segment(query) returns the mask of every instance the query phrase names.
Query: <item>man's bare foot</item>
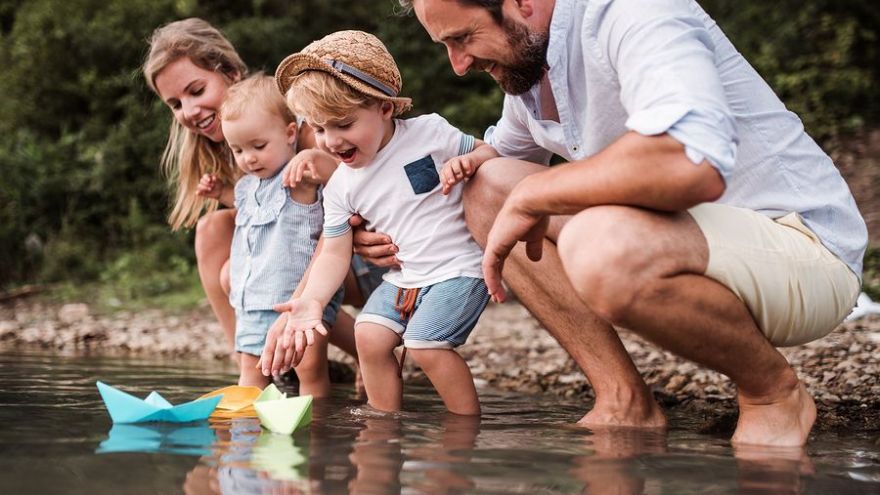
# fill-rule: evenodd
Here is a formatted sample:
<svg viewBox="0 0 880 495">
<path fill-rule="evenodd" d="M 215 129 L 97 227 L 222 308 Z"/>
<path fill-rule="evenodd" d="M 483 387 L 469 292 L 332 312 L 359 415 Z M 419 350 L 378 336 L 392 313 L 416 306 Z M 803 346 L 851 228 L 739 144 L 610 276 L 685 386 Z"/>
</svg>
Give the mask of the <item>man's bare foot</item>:
<svg viewBox="0 0 880 495">
<path fill-rule="evenodd" d="M 733 444 L 740 445 L 746 444 L 785 447 L 797 447 L 805 444 L 816 418 L 816 405 L 803 383 L 798 381 L 795 387 L 780 397 L 772 400 L 750 399 L 739 392 L 738 399 L 740 412 L 737 427 L 731 440 Z"/>
<path fill-rule="evenodd" d="M 576 423 L 586 427 L 623 427 L 646 428 L 664 428 L 668 425 L 666 418 L 659 406 L 653 400 L 649 400 L 647 404 L 641 407 L 633 406 L 622 406 L 618 404 L 604 406 L 597 403 L 592 410 Z"/>
</svg>

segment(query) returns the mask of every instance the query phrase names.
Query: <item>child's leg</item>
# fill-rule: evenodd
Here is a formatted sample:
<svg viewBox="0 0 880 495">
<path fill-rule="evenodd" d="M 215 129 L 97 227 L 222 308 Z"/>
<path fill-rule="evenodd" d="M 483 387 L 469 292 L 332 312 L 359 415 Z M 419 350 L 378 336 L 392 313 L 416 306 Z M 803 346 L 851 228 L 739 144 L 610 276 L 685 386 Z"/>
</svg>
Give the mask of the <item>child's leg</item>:
<svg viewBox="0 0 880 495">
<path fill-rule="evenodd" d="M 393 349 L 401 343 L 399 335 L 387 327 L 371 322 L 360 322 L 355 334 L 360 364 L 369 405 L 383 411 L 400 411 L 402 400 L 402 381 L 399 375 L 399 364 Z"/>
<path fill-rule="evenodd" d="M 352 357 L 357 361 L 357 351 L 354 332 L 354 318 L 345 311 L 340 309 L 337 314 L 336 322 L 329 334 L 330 343 Z"/>
<path fill-rule="evenodd" d="M 479 402 L 472 375 L 467 364 L 463 358 L 452 349 L 408 349 L 411 355 L 418 365 L 422 368 L 442 399 L 448 410 L 453 413 L 463 415 L 479 415 L 481 411 Z"/>
<path fill-rule="evenodd" d="M 330 332 L 330 343 L 348 354 L 354 358 L 356 367 L 355 383 L 355 387 L 357 394 L 361 395 L 365 394 L 362 375 L 357 352 L 354 330 L 355 319 L 345 311 L 340 309 L 337 314 L 337 319 L 335 324 Z"/>
<path fill-rule="evenodd" d="M 327 352 L 328 338 L 316 332 L 314 345 L 308 347 L 301 361 L 295 368 L 299 381 L 299 395 L 311 395 L 315 398 L 329 397 L 331 388 L 329 377 Z"/>
<path fill-rule="evenodd" d="M 238 353 L 240 357 L 240 371 L 239 386 L 255 386 L 261 388 L 265 388 L 270 382 L 270 378 L 264 376 L 260 370 L 256 368 L 259 357 L 248 353 Z"/>
</svg>

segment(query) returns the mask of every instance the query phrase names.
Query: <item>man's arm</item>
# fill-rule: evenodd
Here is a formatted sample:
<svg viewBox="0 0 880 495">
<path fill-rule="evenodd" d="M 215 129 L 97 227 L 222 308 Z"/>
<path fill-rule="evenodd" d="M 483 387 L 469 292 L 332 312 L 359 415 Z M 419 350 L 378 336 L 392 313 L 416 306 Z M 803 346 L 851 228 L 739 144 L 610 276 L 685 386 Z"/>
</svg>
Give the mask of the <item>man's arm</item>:
<svg viewBox="0 0 880 495">
<path fill-rule="evenodd" d="M 572 214 L 594 205 L 626 205 L 666 211 L 682 211 L 703 202 L 716 200 L 724 192 L 725 184 L 718 170 L 705 160 L 696 166 L 685 154 L 684 146 L 669 135 L 645 136 L 630 131 L 601 152 L 589 158 L 554 167 L 527 177 L 514 188 L 507 203 L 518 211 L 533 215 L 549 215 Z"/>
<path fill-rule="evenodd" d="M 720 173 L 705 160 L 695 166 L 686 155 L 683 145 L 668 135 L 645 136 L 630 131 L 600 153 L 586 159 L 558 166 L 525 178 L 515 186 L 496 218 L 488 237 L 483 260 L 483 272 L 490 295 L 497 302 L 502 302 L 506 295 L 500 280 L 504 261 L 518 241 L 526 242 L 526 252 L 531 260 L 540 260 L 549 215 L 573 214 L 594 205 L 627 205 L 666 211 L 680 211 L 700 203 L 717 199 L 723 193 L 725 185 Z"/>
</svg>

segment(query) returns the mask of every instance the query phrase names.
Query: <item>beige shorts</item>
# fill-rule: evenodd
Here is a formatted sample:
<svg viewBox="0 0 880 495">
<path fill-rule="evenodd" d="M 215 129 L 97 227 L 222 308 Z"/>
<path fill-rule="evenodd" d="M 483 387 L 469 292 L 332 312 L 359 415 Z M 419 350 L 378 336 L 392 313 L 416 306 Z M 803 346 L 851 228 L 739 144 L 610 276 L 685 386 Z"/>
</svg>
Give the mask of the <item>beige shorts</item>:
<svg viewBox="0 0 880 495">
<path fill-rule="evenodd" d="M 774 346 L 794 346 L 811 341 L 829 334 L 849 313 L 855 304 L 860 287 L 858 278 L 845 263 L 823 246 L 814 233 L 805 226 L 797 213 L 791 213 L 775 220 L 751 210 L 714 203 L 705 203 L 688 210 L 708 241 L 709 257 L 706 275 L 729 288 L 745 303 L 760 328 Z"/>
</svg>

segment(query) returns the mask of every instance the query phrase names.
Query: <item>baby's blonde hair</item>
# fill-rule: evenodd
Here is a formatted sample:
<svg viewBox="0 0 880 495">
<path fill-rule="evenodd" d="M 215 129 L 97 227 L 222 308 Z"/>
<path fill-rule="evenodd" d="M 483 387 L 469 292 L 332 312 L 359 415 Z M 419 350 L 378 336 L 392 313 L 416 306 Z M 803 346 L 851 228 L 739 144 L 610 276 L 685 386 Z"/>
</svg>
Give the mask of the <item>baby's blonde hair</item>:
<svg viewBox="0 0 880 495">
<path fill-rule="evenodd" d="M 287 105 L 284 98 L 280 93 L 275 83 L 274 78 L 258 73 L 249 78 L 232 85 L 227 91 L 226 96 L 219 110 L 221 121 L 226 121 L 238 119 L 250 109 L 259 108 L 282 119 L 286 125 L 296 121 L 295 115 Z"/>
<path fill-rule="evenodd" d="M 216 143 L 202 135 L 191 132 L 181 125 L 176 119 L 172 119 L 167 144 L 161 160 L 162 168 L 172 189 L 176 189 L 175 200 L 168 220 L 174 230 L 184 227 L 192 227 L 203 213 L 218 209 L 218 201 L 197 196 L 196 192 L 200 177 L 206 173 L 213 173 L 225 184 L 233 184 L 240 175 L 227 145 L 223 142 Z M 187 57 L 195 66 L 220 74 L 229 85 L 241 78 L 247 77 L 248 69 L 232 45 L 220 31 L 202 19 L 190 18 L 167 24 L 156 29 L 149 40 L 149 50 L 143 65 L 143 73 L 148 86 L 158 95 L 154 80 L 167 66 L 183 57 Z"/>
<path fill-rule="evenodd" d="M 308 122 L 321 125 L 333 120 L 342 120 L 359 108 L 367 107 L 382 101 L 359 92 L 339 79 L 322 71 L 310 70 L 302 73 L 294 77 L 286 95 L 287 104 L 298 115 L 304 116 Z"/>
</svg>

